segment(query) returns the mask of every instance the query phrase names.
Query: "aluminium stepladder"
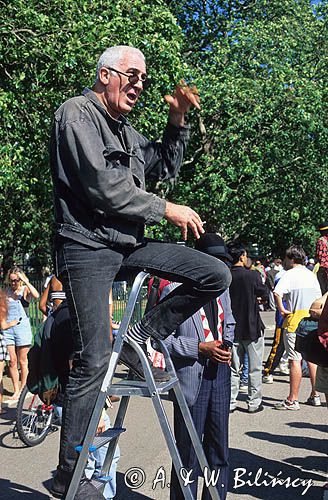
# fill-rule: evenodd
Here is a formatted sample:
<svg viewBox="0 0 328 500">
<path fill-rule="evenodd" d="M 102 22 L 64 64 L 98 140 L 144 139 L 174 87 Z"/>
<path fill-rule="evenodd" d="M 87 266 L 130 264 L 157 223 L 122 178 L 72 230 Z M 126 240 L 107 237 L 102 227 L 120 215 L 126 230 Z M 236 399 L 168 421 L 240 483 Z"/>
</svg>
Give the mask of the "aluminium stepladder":
<svg viewBox="0 0 328 500">
<path fill-rule="evenodd" d="M 113 383 L 113 379 L 126 333 L 130 324 L 140 291 L 145 280 L 149 275 L 145 272 L 140 272 L 135 278 L 112 352 L 107 372 L 104 379 L 92 413 L 83 443 L 77 448 L 79 455 L 69 488 L 65 496 L 65 500 L 73 500 L 81 478 L 83 474 L 89 451 L 94 451 L 109 442 L 106 458 L 102 468 L 102 476 L 96 480 L 91 481 L 101 491 L 110 478 L 108 475 L 117 442 L 121 433 L 125 431 L 123 425 L 129 402 L 131 396 L 136 396 L 150 397 L 152 401 L 184 495 L 186 500 L 195 500 L 189 485 L 184 486 L 183 479 L 180 471 L 183 466 L 175 441 L 173 433 L 160 396 L 172 390 L 179 406 L 191 439 L 201 470 L 209 470 L 208 464 L 188 407 L 177 377 L 174 366 L 164 342 L 158 341 L 165 358 L 166 368 L 171 377 L 168 382 L 155 383 L 146 354 L 140 345 L 129 338 L 129 343 L 138 354 L 143 366 L 146 381 L 128 379 L 118 383 Z M 121 396 L 121 401 L 113 427 L 96 437 L 96 431 L 108 394 Z M 221 500 L 216 487 L 209 483 L 208 488 L 213 500 Z"/>
</svg>

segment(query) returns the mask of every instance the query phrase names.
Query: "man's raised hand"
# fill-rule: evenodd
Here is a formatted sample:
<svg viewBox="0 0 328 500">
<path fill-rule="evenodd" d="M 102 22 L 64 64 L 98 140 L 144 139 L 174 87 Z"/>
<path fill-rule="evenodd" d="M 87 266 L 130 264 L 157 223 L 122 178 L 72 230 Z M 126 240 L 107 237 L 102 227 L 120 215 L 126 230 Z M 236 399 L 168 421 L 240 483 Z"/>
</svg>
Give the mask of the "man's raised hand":
<svg viewBox="0 0 328 500">
<path fill-rule="evenodd" d="M 188 112 L 191 107 L 195 107 L 200 110 L 200 99 L 198 91 L 195 86 L 188 86 L 184 80 L 181 80 L 179 84 L 176 88 L 173 95 L 165 95 L 164 98 L 170 106 L 169 115 L 169 120 L 173 125 L 180 126 L 184 125 L 184 115 Z"/>
</svg>

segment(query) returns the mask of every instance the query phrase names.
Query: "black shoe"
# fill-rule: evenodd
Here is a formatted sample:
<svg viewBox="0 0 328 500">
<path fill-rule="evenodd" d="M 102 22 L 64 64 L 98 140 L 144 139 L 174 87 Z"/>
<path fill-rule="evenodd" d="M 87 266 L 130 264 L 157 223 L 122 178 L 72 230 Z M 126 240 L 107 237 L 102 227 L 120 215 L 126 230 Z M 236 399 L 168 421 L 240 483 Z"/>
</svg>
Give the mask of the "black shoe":
<svg viewBox="0 0 328 500">
<path fill-rule="evenodd" d="M 58 468 L 55 476 L 54 476 L 52 484 L 49 491 L 50 491 L 51 495 L 56 498 L 63 498 L 66 491 L 70 483 L 72 476 L 72 472 L 68 472 Z"/>
<path fill-rule="evenodd" d="M 119 358 L 119 361 L 129 368 L 139 379 L 145 381 L 145 377 L 143 367 L 138 355 L 134 349 L 128 344 L 124 342 Z M 170 378 L 169 374 L 163 370 L 153 367 L 150 361 L 148 359 L 155 382 L 164 382 L 169 380 Z"/>
<path fill-rule="evenodd" d="M 259 405 L 259 406 L 253 409 L 254 408 L 248 408 L 248 413 L 253 414 L 260 412 L 264 410 L 264 408 L 262 404 Z"/>
<path fill-rule="evenodd" d="M 72 473 L 67 472 L 60 469 L 58 469 L 56 475 L 50 488 L 50 492 L 53 497 L 58 498 L 64 498 L 65 495 L 71 481 Z M 103 500 L 103 495 L 96 488 L 91 482 L 85 477 L 81 480 L 74 498 L 74 500 Z"/>
</svg>

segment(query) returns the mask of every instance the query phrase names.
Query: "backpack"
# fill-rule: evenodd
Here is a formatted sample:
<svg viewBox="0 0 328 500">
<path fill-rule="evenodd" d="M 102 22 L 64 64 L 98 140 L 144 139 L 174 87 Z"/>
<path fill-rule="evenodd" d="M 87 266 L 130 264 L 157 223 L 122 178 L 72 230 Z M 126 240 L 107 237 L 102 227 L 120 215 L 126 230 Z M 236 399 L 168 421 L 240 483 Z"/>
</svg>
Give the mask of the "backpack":
<svg viewBox="0 0 328 500">
<path fill-rule="evenodd" d="M 33 345 L 29 352 L 28 357 L 29 372 L 27 382 L 27 386 L 31 393 L 37 394 L 44 403 L 49 404 L 56 400 L 57 404 L 63 396 L 68 380 L 73 354 L 73 339 L 68 306 L 65 299 L 51 314 L 41 326 L 35 337 Z"/>
<path fill-rule="evenodd" d="M 28 353 L 28 367 L 27 386 L 29 391 L 34 394 L 37 394 L 42 401 L 49 406 L 56 398 L 59 390 L 59 379 L 53 362 L 51 344 L 51 333 L 54 322 L 54 318 L 51 314 L 38 330 L 35 336 L 33 345 Z"/>
<path fill-rule="evenodd" d="M 308 361 L 320 366 L 328 367 L 328 353 L 320 342 L 318 334 L 318 322 L 314 320 L 310 317 L 301 320 L 297 328 L 296 333 L 296 340 L 295 347 L 296 351 L 301 353 L 304 360 Z"/>
</svg>

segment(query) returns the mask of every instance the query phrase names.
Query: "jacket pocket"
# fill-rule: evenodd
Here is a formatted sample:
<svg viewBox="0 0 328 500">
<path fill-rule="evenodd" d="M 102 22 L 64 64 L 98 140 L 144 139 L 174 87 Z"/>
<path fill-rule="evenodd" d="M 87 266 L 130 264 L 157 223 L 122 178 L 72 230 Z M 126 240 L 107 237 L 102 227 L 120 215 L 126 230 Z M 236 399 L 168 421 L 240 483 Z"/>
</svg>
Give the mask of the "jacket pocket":
<svg viewBox="0 0 328 500">
<path fill-rule="evenodd" d="M 120 150 L 112 146 L 106 146 L 104 153 L 105 158 L 109 163 L 108 167 L 114 167 L 112 168 L 123 166 L 127 168 L 130 168 L 130 163 L 131 155 L 123 150 Z"/>
</svg>

